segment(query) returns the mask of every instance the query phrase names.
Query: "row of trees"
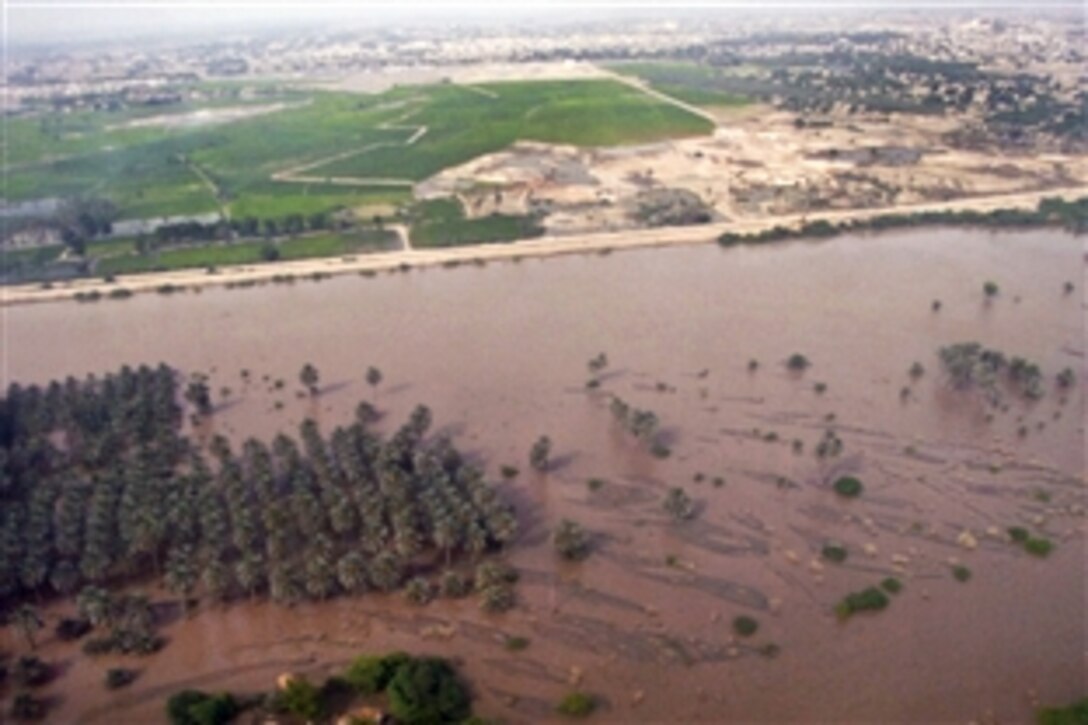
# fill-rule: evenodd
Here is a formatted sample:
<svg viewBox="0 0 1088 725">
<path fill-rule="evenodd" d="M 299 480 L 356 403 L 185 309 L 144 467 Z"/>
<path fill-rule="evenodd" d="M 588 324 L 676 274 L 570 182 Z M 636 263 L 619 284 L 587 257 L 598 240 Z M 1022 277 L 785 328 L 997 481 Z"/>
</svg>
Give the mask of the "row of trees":
<svg viewBox="0 0 1088 725">
<path fill-rule="evenodd" d="M 302 423 L 297 440 L 281 434 L 269 444 L 250 438 L 235 452 L 225 438 L 215 436 L 204 452 L 182 434 L 181 375 L 162 364 L 45 386 L 12 386 L 0 403 L 0 604 L 10 608 L 29 597 L 73 594 L 88 585 L 107 588 L 126 580 L 157 578 L 186 601 L 199 594 L 218 600 L 263 594 L 283 603 L 344 593 L 398 589 L 410 577 L 452 566 L 459 556 L 475 560 L 512 540 L 518 528 L 512 509 L 446 439 L 426 440 L 433 414 L 421 405 L 388 441 L 370 429 L 374 409 L 362 403 L 355 422 L 324 437 L 313 420 Z M 199 383 L 186 401 L 203 415 L 210 412 Z"/>
</svg>

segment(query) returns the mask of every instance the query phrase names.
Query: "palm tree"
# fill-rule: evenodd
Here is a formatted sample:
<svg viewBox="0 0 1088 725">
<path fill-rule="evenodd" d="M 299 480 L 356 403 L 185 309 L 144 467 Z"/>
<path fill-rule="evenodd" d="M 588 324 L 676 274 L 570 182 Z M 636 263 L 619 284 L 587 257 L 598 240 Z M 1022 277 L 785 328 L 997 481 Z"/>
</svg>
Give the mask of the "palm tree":
<svg viewBox="0 0 1088 725">
<path fill-rule="evenodd" d="M 199 575 L 194 567 L 192 551 L 189 546 L 182 546 L 172 550 L 166 565 L 165 584 L 170 591 L 181 597 L 184 610 L 188 613 L 189 605 L 189 596 L 195 587 Z"/>
<path fill-rule="evenodd" d="M 337 581 L 337 573 L 324 552 L 317 552 L 310 555 L 306 566 L 305 579 L 305 587 L 310 596 L 319 600 L 324 599 L 334 593 Z"/>
<path fill-rule="evenodd" d="M 78 571 L 70 559 L 62 559 L 56 563 L 50 573 L 49 580 L 51 586 L 57 593 L 67 595 L 72 593 L 78 585 L 80 580 L 80 576 Z"/>
<path fill-rule="evenodd" d="M 113 611 L 113 603 L 109 593 L 102 587 L 86 586 L 78 594 L 76 600 L 77 607 L 81 614 L 90 621 L 93 626 L 98 626 L 112 621 Z"/>
<path fill-rule="evenodd" d="M 395 590 L 400 586 L 404 576 L 403 567 L 399 558 L 391 552 L 380 552 L 371 562 L 368 571 L 369 579 L 374 586 L 383 591 L 388 592 Z"/>
<path fill-rule="evenodd" d="M 213 601 L 225 601 L 230 589 L 230 569 L 220 560 L 212 560 L 207 563 L 201 577 L 206 592 Z"/>
<path fill-rule="evenodd" d="M 337 563 L 336 570 L 337 581 L 344 590 L 350 593 L 360 593 L 366 588 L 366 560 L 359 551 L 350 551 L 340 557 Z"/>
<path fill-rule="evenodd" d="M 34 637 L 34 633 L 45 625 L 38 611 L 34 606 L 27 604 L 22 604 L 12 613 L 12 621 L 19 629 L 26 639 L 31 650 L 36 649 L 36 643 Z"/>
<path fill-rule="evenodd" d="M 261 586 L 264 580 L 263 569 L 263 559 L 258 555 L 246 551 L 242 557 L 235 565 L 235 577 L 239 584 L 248 594 L 252 598 Z"/>
</svg>

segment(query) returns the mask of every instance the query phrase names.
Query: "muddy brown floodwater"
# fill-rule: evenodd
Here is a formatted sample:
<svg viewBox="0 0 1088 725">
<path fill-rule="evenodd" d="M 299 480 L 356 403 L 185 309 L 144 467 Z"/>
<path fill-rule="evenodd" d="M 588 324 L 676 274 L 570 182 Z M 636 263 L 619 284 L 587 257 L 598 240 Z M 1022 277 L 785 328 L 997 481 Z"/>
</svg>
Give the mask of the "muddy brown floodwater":
<svg viewBox="0 0 1088 725">
<path fill-rule="evenodd" d="M 498 477 L 500 464 L 516 464 L 523 472 L 503 489 L 517 504 L 523 532 L 509 556 L 523 573 L 516 612 L 484 616 L 471 600 L 413 608 L 379 595 L 286 609 L 269 604 L 237 604 L 166 625 L 167 650 L 135 664 L 141 677 L 123 692 L 107 693 L 101 678 L 114 659 L 88 660 L 76 648 L 49 641 L 42 651 L 65 666 L 51 690 L 56 722 L 152 722 L 161 719 L 164 697 L 181 687 L 268 689 L 279 671 L 329 672 L 359 653 L 401 648 L 458 657 L 478 696 L 477 712 L 516 723 L 546 720 L 573 681 L 604 699 L 600 721 L 1029 722 L 1034 701 L 1064 703 L 1086 694 L 1084 411 L 1080 385 L 1062 399 L 1051 376 L 1069 366 L 1084 380 L 1084 244 L 1060 232 L 1001 233 L 926 230 L 749 248 L 691 247 L 417 271 L 250 289 L 142 296 L 120 302 L 45 304 L 4 309 L 6 374 L 23 383 L 162 361 L 211 376 L 213 390 L 232 389 L 213 424 L 235 440 L 291 429 L 310 414 L 326 429 L 348 420 L 360 398 L 377 402 L 389 431 L 419 402 L 432 406 L 437 424 Z M 992 411 L 943 384 L 935 351 L 942 344 L 971 339 L 1040 362 L 1049 388 L 1043 400 Z M 607 410 L 607 392 L 659 414 L 674 454 L 655 459 L 616 429 Z M 889 575 L 906 585 L 885 611 L 840 622 L 832 614 L 836 601 Z M 547 537 L 562 516 L 582 522 L 595 536 L 595 553 L 583 564 L 557 564 Z M 1004 530 L 1016 524 L 1050 537 L 1057 547 L 1047 560 L 1030 557 L 1006 540 Z M 696 500 L 700 514 L 687 524 L 670 523 L 660 505 L 666 488 L 680 484 Z M 543 432 L 551 436 L 558 465 L 548 476 L 528 473 L 527 448 Z M 298 370 L 307 361 L 318 366 L 324 390 L 316 403 L 298 397 Z M 867 487 L 859 500 L 841 501 L 827 485 L 842 472 L 855 473 Z M 586 392 L 586 360 L 604 350 L 611 362 L 598 393 Z M 820 461 L 813 451 L 829 427 L 845 443 L 842 456 Z M 841 566 L 820 560 L 820 547 L 831 540 L 845 543 L 851 555 Z M 730 622 L 741 613 L 760 621 L 754 637 L 735 641 Z M 788 372 L 783 361 L 797 351 L 813 362 L 801 376 Z M 503 633 L 530 637 L 524 652 L 505 651 Z M 380 366 L 386 378 L 374 391 L 363 380 L 368 365 Z M 1000 284 L 1000 296 L 986 304 L 981 287 L 988 278 Z M 955 561 L 973 570 L 962 584 L 949 575 Z M 927 372 L 913 383 L 907 371 L 916 360 Z M 967 530 L 978 543 L 972 550 L 957 542 Z M 585 485 L 591 476 L 607 481 L 596 491 Z"/>
</svg>

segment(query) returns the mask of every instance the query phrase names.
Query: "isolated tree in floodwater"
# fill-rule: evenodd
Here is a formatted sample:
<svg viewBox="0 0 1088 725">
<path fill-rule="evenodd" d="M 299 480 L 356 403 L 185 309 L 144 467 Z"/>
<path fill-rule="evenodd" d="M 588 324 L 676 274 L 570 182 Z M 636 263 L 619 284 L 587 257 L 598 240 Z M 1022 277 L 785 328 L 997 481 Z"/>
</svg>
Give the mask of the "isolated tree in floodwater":
<svg viewBox="0 0 1088 725">
<path fill-rule="evenodd" d="M 376 367 L 372 366 L 368 368 L 366 375 L 366 381 L 372 388 L 376 388 L 381 382 L 383 378 L 382 372 Z"/>
<path fill-rule="evenodd" d="M 543 435 L 534 443 L 530 450 L 529 459 L 530 465 L 536 470 L 542 472 L 546 472 L 550 463 L 549 459 L 551 448 L 551 440 L 547 435 Z"/>
<path fill-rule="evenodd" d="M 316 395 L 318 390 L 319 374 L 316 368 L 310 363 L 306 363 L 301 369 L 299 377 L 300 381 L 308 390 L 311 396 Z"/>
</svg>

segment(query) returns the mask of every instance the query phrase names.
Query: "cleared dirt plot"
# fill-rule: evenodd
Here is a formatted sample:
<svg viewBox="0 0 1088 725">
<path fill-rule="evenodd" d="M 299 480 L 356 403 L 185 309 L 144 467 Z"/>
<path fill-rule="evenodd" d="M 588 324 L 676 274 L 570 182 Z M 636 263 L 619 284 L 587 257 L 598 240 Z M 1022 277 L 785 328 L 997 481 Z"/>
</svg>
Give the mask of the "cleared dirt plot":
<svg viewBox="0 0 1088 725">
<path fill-rule="evenodd" d="M 502 556 L 520 571 L 513 610 L 489 615 L 473 600 L 411 605 L 403 596 L 373 593 L 287 608 L 242 596 L 221 606 L 202 600 L 186 618 L 170 592 L 146 588 L 161 608 L 165 651 L 140 660 L 109 655 L 142 671 L 126 689 L 113 694 L 102 685 L 106 664 L 42 631 L 37 655 L 64 664 L 64 675 L 42 687 L 56 722 L 158 721 L 166 696 L 184 688 L 265 692 L 283 671 L 326 677 L 360 654 L 401 650 L 454 657 L 477 696 L 475 713 L 516 722 L 546 721 L 573 691 L 592 694 L 600 721 L 807 720 L 1026 722 L 1039 704 L 1070 703 L 1083 696 L 1085 482 L 1083 474 L 1084 402 L 1083 243 L 1061 232 L 994 233 L 929 229 L 753 247 L 690 247 L 429 269 L 300 285 L 139 296 L 121 303 L 26 305 L 6 312 L 10 379 L 23 385 L 165 361 L 189 375 L 206 374 L 214 410 L 193 438 L 223 434 L 238 448 L 249 435 L 266 441 L 312 417 L 324 435 L 354 419 L 361 399 L 382 413 L 375 428 L 388 438 L 421 402 L 434 411 L 430 437 L 447 435 L 517 509 L 518 533 Z M 560 558 L 553 537 L 563 519 L 577 523 L 588 551 L 576 562 Z M 971 340 L 1006 357 L 991 381 L 974 358 L 939 351 Z M 315 393 L 299 384 L 299 369 L 309 361 L 321 372 Z M 0 649 L 21 652 L 20 634 L 7 627 Z M 531 465 L 529 448 L 546 435 L 551 446 Z M 51 622 L 68 604 L 43 608 Z"/>
</svg>

